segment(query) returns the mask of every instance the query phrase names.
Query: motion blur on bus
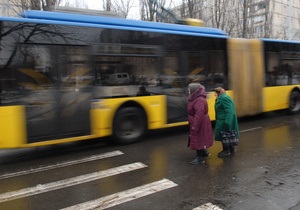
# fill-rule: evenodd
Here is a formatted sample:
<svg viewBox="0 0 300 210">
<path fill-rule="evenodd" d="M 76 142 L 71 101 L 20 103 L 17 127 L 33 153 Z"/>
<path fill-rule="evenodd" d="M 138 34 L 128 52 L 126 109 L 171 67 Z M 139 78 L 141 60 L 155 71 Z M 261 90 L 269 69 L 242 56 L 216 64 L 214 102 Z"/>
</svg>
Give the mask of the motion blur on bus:
<svg viewBox="0 0 300 210">
<path fill-rule="evenodd" d="M 0 148 L 22 148 L 55 144 L 110 136 L 115 143 L 128 144 L 141 140 L 147 130 L 160 129 L 176 126 L 187 125 L 187 85 L 192 82 L 200 82 L 208 92 L 209 114 L 212 120 L 215 120 L 213 88 L 223 86 L 234 99 L 239 117 L 250 116 L 265 112 L 285 109 L 295 115 L 300 109 L 300 42 L 265 39 L 240 39 L 228 37 L 225 32 L 214 28 L 131 20 L 119 18 L 29 10 L 23 12 L 23 18 L 0 17 L 1 26 L 0 71 Z"/>
</svg>

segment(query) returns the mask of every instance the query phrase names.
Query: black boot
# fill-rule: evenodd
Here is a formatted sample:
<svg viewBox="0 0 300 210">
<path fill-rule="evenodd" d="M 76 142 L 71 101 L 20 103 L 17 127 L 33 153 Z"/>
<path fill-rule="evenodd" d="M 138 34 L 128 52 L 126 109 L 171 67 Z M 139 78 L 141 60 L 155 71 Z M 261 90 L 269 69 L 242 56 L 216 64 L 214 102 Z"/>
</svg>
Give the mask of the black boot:
<svg viewBox="0 0 300 210">
<path fill-rule="evenodd" d="M 197 157 L 197 158 L 190 162 L 190 164 L 194 165 L 199 164 L 201 164 L 205 163 L 205 159 L 204 161 L 203 157 Z"/>
<path fill-rule="evenodd" d="M 229 149 L 231 154 L 234 154 L 236 150 L 237 149 L 233 146 L 230 146 Z"/>
<path fill-rule="evenodd" d="M 197 158 L 190 162 L 190 163 L 194 165 L 198 164 L 202 164 L 206 162 L 205 161 L 203 157 L 204 151 L 202 150 L 196 150 L 197 154 Z"/>
<path fill-rule="evenodd" d="M 209 157 L 211 155 L 208 150 L 204 149 L 203 152 L 203 154 L 204 152 L 203 157 Z"/>
<path fill-rule="evenodd" d="M 201 149 L 203 150 L 197 150 L 197 156 L 200 157 L 205 158 L 211 155 L 210 154 L 206 149 Z"/>
<path fill-rule="evenodd" d="M 230 156 L 231 154 L 230 150 L 228 146 L 222 145 L 223 146 L 223 150 L 219 153 L 218 152 L 218 157 L 221 157 Z"/>
</svg>

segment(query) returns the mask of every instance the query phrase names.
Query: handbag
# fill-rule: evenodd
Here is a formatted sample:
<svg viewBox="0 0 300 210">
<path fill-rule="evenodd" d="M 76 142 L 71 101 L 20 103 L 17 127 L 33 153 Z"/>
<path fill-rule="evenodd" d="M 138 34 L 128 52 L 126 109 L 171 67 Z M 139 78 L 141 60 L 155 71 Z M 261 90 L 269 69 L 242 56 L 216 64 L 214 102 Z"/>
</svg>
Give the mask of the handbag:
<svg viewBox="0 0 300 210">
<path fill-rule="evenodd" d="M 236 134 L 235 130 L 230 130 L 232 131 L 221 131 L 221 138 L 222 144 L 223 144 L 230 147 L 231 146 L 237 146 L 239 143 L 239 141 L 236 135 Z"/>
</svg>

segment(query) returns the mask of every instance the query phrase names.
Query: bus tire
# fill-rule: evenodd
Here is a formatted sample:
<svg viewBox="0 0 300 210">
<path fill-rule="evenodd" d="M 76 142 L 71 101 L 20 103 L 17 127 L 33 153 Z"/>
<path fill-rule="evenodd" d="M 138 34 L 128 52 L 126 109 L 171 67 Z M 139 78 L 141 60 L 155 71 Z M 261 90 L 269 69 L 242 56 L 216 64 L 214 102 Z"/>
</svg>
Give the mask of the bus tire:
<svg viewBox="0 0 300 210">
<path fill-rule="evenodd" d="M 147 120 L 145 114 L 141 108 L 133 107 L 128 107 L 124 108 L 120 108 L 115 115 L 113 122 L 113 141 L 118 144 L 129 144 L 134 143 L 140 140 L 145 133 L 145 132 L 147 128 Z"/>
<path fill-rule="evenodd" d="M 300 92 L 298 91 L 292 91 L 291 95 L 290 96 L 289 102 L 289 106 L 288 110 L 290 114 L 296 114 L 300 112 Z"/>
</svg>

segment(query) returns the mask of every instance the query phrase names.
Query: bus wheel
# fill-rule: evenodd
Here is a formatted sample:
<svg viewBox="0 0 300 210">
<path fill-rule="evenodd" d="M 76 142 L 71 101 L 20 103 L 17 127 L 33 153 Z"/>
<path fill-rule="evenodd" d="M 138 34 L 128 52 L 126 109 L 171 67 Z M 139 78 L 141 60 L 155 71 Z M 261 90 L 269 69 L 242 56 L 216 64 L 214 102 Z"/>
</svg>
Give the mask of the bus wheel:
<svg viewBox="0 0 300 210">
<path fill-rule="evenodd" d="M 117 111 L 113 121 L 113 134 L 114 142 L 118 143 L 119 144 L 129 144 L 134 143 L 141 139 L 145 132 L 147 127 L 145 114 L 144 113 L 141 109 L 134 107 L 126 107 L 128 108 L 123 108 Z"/>
<path fill-rule="evenodd" d="M 297 91 L 293 91 L 290 96 L 289 106 L 288 110 L 290 114 L 294 114 L 299 113 L 300 109 L 300 93 Z"/>
</svg>

